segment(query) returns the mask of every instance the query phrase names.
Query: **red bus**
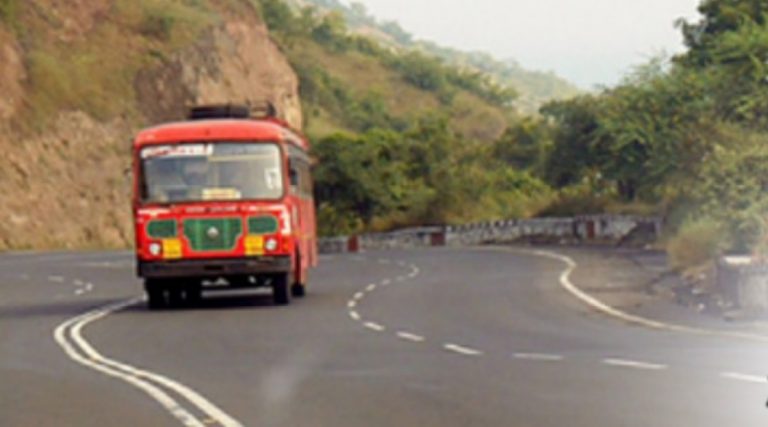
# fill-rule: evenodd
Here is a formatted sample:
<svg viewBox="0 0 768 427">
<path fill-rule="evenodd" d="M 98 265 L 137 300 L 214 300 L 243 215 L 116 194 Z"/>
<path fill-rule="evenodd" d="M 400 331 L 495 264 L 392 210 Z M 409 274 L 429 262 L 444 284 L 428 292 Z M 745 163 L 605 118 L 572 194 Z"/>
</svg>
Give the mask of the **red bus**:
<svg viewBox="0 0 768 427">
<path fill-rule="evenodd" d="M 193 107 L 187 121 L 166 124 L 140 131 L 133 144 L 133 206 L 138 277 L 143 278 L 149 309 L 155 309 L 199 302 L 204 290 L 258 287 L 271 287 L 275 305 L 287 305 L 292 298 L 305 296 L 309 269 L 317 264 L 316 224 L 308 140 L 276 117 L 274 108 L 269 104 L 263 115 L 255 116 L 248 107 L 226 106 Z"/>
</svg>

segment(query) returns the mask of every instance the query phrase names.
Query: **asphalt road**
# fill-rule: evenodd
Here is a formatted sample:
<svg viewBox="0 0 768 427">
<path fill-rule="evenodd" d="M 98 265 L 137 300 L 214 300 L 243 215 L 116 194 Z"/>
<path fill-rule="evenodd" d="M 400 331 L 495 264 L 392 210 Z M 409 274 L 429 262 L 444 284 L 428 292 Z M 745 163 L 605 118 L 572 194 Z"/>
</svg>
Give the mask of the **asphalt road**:
<svg viewBox="0 0 768 427">
<path fill-rule="evenodd" d="M 631 325 L 592 310 L 560 287 L 564 262 L 532 254 L 485 249 L 438 249 L 327 256 L 312 276 L 309 296 L 287 307 L 271 307 L 268 294 L 208 295 L 201 308 L 151 312 L 133 299 L 141 294 L 130 253 L 17 254 L 0 257 L 0 426 L 174 426 L 179 425 L 314 426 L 768 426 L 768 382 L 768 343 L 649 329 Z"/>
</svg>

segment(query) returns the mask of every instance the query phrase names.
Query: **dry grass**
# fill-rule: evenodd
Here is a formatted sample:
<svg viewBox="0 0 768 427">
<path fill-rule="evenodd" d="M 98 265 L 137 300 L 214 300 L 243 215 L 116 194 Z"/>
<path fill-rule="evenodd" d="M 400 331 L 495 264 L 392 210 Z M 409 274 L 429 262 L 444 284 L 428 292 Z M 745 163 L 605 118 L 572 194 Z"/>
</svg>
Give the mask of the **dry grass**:
<svg viewBox="0 0 768 427">
<path fill-rule="evenodd" d="M 673 238 L 667 242 L 667 249 L 670 259 L 670 264 L 674 269 L 682 271 L 710 262 L 725 245 L 725 232 L 721 225 L 711 220 L 703 219 L 685 223 Z"/>
</svg>

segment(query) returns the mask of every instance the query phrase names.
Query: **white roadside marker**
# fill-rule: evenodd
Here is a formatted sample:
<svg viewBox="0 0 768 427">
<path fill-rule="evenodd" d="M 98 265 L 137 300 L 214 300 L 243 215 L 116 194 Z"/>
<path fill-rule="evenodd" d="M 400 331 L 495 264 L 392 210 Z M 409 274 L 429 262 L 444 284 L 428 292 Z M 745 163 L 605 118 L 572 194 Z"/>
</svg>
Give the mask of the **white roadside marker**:
<svg viewBox="0 0 768 427">
<path fill-rule="evenodd" d="M 368 322 L 363 325 L 367 328 L 373 330 L 377 332 L 381 332 L 385 331 L 385 327 L 376 323 L 370 322 Z"/>
<path fill-rule="evenodd" d="M 764 384 L 768 383 L 768 379 L 766 377 L 732 372 L 721 373 L 722 378 L 746 382 Z"/>
<path fill-rule="evenodd" d="M 360 300 L 364 298 L 364 293 L 360 292 L 359 292 L 354 295 L 354 299 L 359 301 Z"/>
<path fill-rule="evenodd" d="M 477 350 L 467 347 L 455 344 L 448 343 L 443 346 L 444 349 L 460 354 L 468 356 L 479 356 L 484 355 L 482 351 Z"/>
<path fill-rule="evenodd" d="M 371 284 L 366 287 L 366 292 L 373 292 L 377 287 L 377 285 L 375 284 Z"/>
<path fill-rule="evenodd" d="M 410 333 L 402 331 L 401 332 L 397 332 L 397 336 L 402 339 L 413 342 L 424 342 L 425 340 L 426 339 L 422 336 L 417 335 Z"/>
<path fill-rule="evenodd" d="M 353 309 L 356 308 L 357 304 L 357 301 L 353 300 L 350 300 L 347 305 L 349 309 Z"/>
<path fill-rule="evenodd" d="M 655 370 L 662 370 L 667 368 L 666 365 L 630 360 L 610 358 L 606 359 L 603 359 L 603 363 L 607 365 L 619 367 L 623 367 L 636 369 Z"/>
<path fill-rule="evenodd" d="M 389 279 L 384 279 L 386 280 L 382 280 L 382 283 L 381 281 L 382 286 L 386 286 L 390 284 L 391 282 L 391 280 Z"/>
<path fill-rule="evenodd" d="M 350 311 L 349 314 L 352 319 L 356 321 L 359 321 L 361 318 L 359 314 L 355 311 Z"/>
<path fill-rule="evenodd" d="M 552 354 L 534 353 L 515 353 L 513 356 L 514 358 L 522 360 L 547 361 L 553 362 L 556 361 L 561 361 L 565 358 L 561 355 Z"/>
</svg>

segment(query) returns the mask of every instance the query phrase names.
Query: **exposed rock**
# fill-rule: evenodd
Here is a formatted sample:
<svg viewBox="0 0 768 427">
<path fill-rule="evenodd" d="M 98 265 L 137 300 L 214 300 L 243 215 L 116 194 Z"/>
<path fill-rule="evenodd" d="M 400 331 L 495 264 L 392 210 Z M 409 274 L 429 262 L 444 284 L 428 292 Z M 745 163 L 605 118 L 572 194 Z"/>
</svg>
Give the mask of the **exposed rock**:
<svg viewBox="0 0 768 427">
<path fill-rule="evenodd" d="M 20 105 L 22 100 L 23 92 L 23 83 L 26 77 L 25 70 L 19 47 L 14 37 L 0 26 L 0 121 L 7 120 L 12 117 Z"/>
<path fill-rule="evenodd" d="M 131 233 L 129 187 L 122 175 L 128 166 L 127 143 L 131 130 L 121 119 L 110 123 L 99 123 L 82 112 L 61 113 L 46 134 L 24 140 L 22 144 L 16 144 L 11 155 L 0 157 L 0 168 L 4 191 L 0 193 L 0 235 L 6 246 L 17 248 L 34 248 L 57 247 L 71 248 L 94 247 L 117 247 L 129 244 Z M 80 203 L 84 199 L 91 203 Z"/>
<path fill-rule="evenodd" d="M 215 103 L 256 103 L 267 100 L 275 104 L 281 117 L 297 129 L 302 127 L 302 117 L 298 92 L 298 78 L 281 52 L 269 37 L 266 26 L 257 20 L 244 18 L 226 22 L 210 30 L 193 46 L 174 55 L 160 65 L 139 73 L 135 85 L 141 108 L 146 116 L 157 121 L 180 119 L 188 107 L 192 105 Z"/>
<path fill-rule="evenodd" d="M 112 5 L 113 0 L 37 0 L 30 2 L 27 6 L 35 9 L 35 14 L 44 18 L 49 34 L 57 40 L 66 42 L 74 40 L 86 34 L 97 24 L 99 20 L 104 18 Z"/>
<path fill-rule="evenodd" d="M 139 126 L 136 117 L 127 110 L 123 117 L 100 121 L 81 111 L 60 111 L 40 129 L 12 130 L 8 124 L 25 109 L 25 91 L 31 83 L 26 80 L 25 49 L 0 24 L 0 151 L 0 234 L 0 249 L 100 248 L 129 246 L 133 240 L 131 215 L 129 178 L 125 175 L 130 163 L 129 142 Z M 148 122 L 153 123 L 181 118 L 187 107 L 194 104 L 233 102 L 247 103 L 268 100 L 274 103 L 285 120 L 298 129 L 302 124 L 297 77 L 252 9 L 241 16 L 223 10 L 221 23 L 204 31 L 194 44 L 138 73 L 134 81 L 135 98 L 124 100 L 126 106 L 134 101 Z M 112 0 L 36 0 L 25 4 L 28 19 L 50 24 L 44 37 L 66 45 L 88 42 L 88 33 L 110 10 Z"/>
</svg>

